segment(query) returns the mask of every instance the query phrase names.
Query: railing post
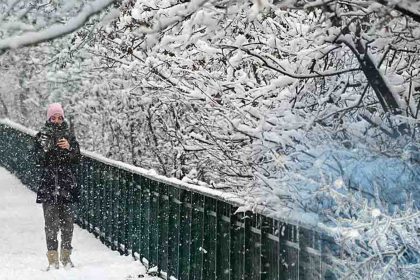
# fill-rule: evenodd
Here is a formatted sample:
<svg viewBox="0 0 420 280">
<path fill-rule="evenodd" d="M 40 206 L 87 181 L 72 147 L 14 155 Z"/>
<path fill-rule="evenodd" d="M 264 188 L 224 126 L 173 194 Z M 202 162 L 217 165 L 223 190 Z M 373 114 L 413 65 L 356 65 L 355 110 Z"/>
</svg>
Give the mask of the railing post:
<svg viewBox="0 0 420 280">
<path fill-rule="evenodd" d="M 280 244 L 279 242 L 280 270 L 280 279 L 299 279 L 299 253 L 298 226 L 292 225 L 285 223 L 280 224 L 279 236 Z"/>
<path fill-rule="evenodd" d="M 203 243 L 202 247 L 203 257 L 203 279 L 210 280 L 215 279 L 216 275 L 216 259 L 217 237 L 217 219 L 216 200 L 208 197 L 204 197 L 204 219 L 203 224 L 204 228 L 203 235 Z"/>
<path fill-rule="evenodd" d="M 93 232 L 96 237 L 100 237 L 101 231 L 100 226 L 101 228 L 101 219 L 102 215 L 101 210 L 101 187 L 102 189 L 101 180 L 101 167 L 99 163 L 100 162 L 93 162 L 93 171 L 92 178 L 93 176 L 92 185 L 92 192 L 93 218 L 92 220 Z"/>
<path fill-rule="evenodd" d="M 132 254 L 133 249 L 134 237 L 134 190 L 135 186 L 134 175 L 131 173 L 127 173 L 127 194 L 126 213 L 127 217 L 126 224 L 127 222 L 126 243 L 126 248 L 127 254 Z"/>
<path fill-rule="evenodd" d="M 87 227 L 88 231 L 92 233 L 93 232 L 94 212 L 94 203 L 93 186 L 94 174 L 93 163 L 91 159 L 87 159 L 86 164 L 87 162 L 87 166 L 85 175 L 86 175 L 85 179 L 87 192 L 86 191 L 87 201 L 87 206 L 86 204 L 87 212 Z"/>
<path fill-rule="evenodd" d="M 77 212 L 77 216 L 79 223 L 80 226 L 84 229 L 86 228 L 87 210 L 87 190 L 86 179 L 85 181 L 87 171 L 86 168 L 86 164 L 87 158 L 83 157 L 82 158 L 80 165 L 79 164 L 78 180 L 81 189 L 80 198 L 76 212 Z"/>
<path fill-rule="evenodd" d="M 159 222 L 158 234 L 159 238 L 158 243 L 158 265 L 159 271 L 164 271 L 168 272 L 168 256 L 169 252 L 168 243 L 169 234 L 168 230 L 169 224 L 169 208 L 170 210 L 169 203 L 169 199 L 168 186 L 159 182 L 157 190 L 159 194 L 158 220 Z"/>
<path fill-rule="evenodd" d="M 179 190 L 180 210 L 180 217 L 178 230 L 179 234 L 178 267 L 178 280 L 188 280 L 192 278 L 190 278 L 191 266 L 191 254 L 190 252 L 192 244 L 192 237 L 191 233 L 192 225 L 192 192 L 184 190 Z"/>
<path fill-rule="evenodd" d="M 231 206 L 224 202 L 216 201 L 217 205 L 217 239 L 216 262 L 216 279 L 225 280 L 230 280 L 231 274 L 231 243 L 231 229 L 230 231 L 231 224 L 231 220 L 230 216 L 231 210 Z"/>
<path fill-rule="evenodd" d="M 262 217 L 261 234 L 261 280 L 266 280 L 279 279 L 279 266 L 278 268 L 279 258 L 278 254 L 279 248 L 279 240 L 278 235 L 276 235 L 278 229 L 276 224 L 274 220 L 270 218 L 266 217 Z"/>
<path fill-rule="evenodd" d="M 113 170 L 111 166 L 106 166 L 103 174 L 105 179 L 104 184 L 104 202 L 103 223 L 104 239 L 105 243 L 108 247 L 112 247 L 112 235 L 113 209 L 112 210 L 113 203 L 114 177 Z"/>
<path fill-rule="evenodd" d="M 180 279 L 179 275 L 180 269 L 180 252 L 181 246 L 180 242 L 181 214 L 181 210 L 182 204 L 181 200 L 180 195 L 181 190 L 173 188 L 168 189 L 169 195 L 169 210 L 168 233 L 168 265 L 167 272 L 169 277 L 173 276 L 177 279 Z"/>
<path fill-rule="evenodd" d="M 245 236 L 245 240 L 244 271 L 244 279 L 252 279 L 259 280 L 261 267 L 260 260 L 261 240 L 260 219 L 260 215 L 252 213 L 251 211 L 247 211 L 244 218 Z"/>
<path fill-rule="evenodd" d="M 151 198 L 150 203 L 150 221 L 149 228 L 150 226 L 149 249 L 149 263 L 150 267 L 158 267 L 158 253 L 159 231 L 159 199 L 158 186 L 158 182 L 150 180 L 150 194 Z"/>
<path fill-rule="evenodd" d="M 245 280 L 244 269 L 245 261 L 244 263 L 245 249 L 245 228 L 243 219 L 244 215 L 243 213 L 239 213 L 235 214 L 236 208 L 231 208 L 230 218 L 231 222 L 230 232 L 230 257 L 231 263 L 230 270 L 231 280 Z"/>
<path fill-rule="evenodd" d="M 203 245 L 204 218 L 204 198 L 201 194 L 192 193 L 192 216 L 191 235 L 192 241 L 191 239 L 190 253 L 191 259 L 190 280 L 207 280 L 203 278 L 203 254 L 204 250 Z"/>
<path fill-rule="evenodd" d="M 132 241 L 132 247 L 133 257 L 137 258 L 141 258 L 141 238 L 143 234 L 141 225 L 142 213 L 142 205 L 143 201 L 142 199 L 141 180 L 141 176 L 134 174 L 133 181 L 133 200 L 132 205 L 133 209 L 133 218 Z"/>
<path fill-rule="evenodd" d="M 141 208 L 141 221 L 140 225 L 141 229 L 140 250 L 141 258 L 145 258 L 148 262 L 150 259 L 150 242 L 151 228 L 150 226 L 151 222 L 150 213 L 151 195 L 149 185 L 149 179 L 142 177 L 141 180 L 141 195 L 142 199 Z"/>
<path fill-rule="evenodd" d="M 107 199 L 106 201 L 107 193 L 106 195 L 107 190 L 107 186 L 109 185 L 108 175 L 106 172 L 107 168 L 106 165 L 101 164 L 99 169 L 98 178 L 98 184 L 97 186 L 99 195 L 98 199 L 100 200 L 99 205 L 100 203 L 99 212 L 98 227 L 100 232 L 99 237 L 102 243 L 105 243 L 106 237 L 106 221 L 108 212 L 107 205 Z"/>
<path fill-rule="evenodd" d="M 126 205 L 127 203 L 127 187 L 128 183 L 127 178 L 127 172 L 123 170 L 119 170 L 119 179 L 118 200 L 118 207 L 117 211 L 118 215 L 118 219 L 117 224 L 118 224 L 117 237 L 118 251 L 123 255 L 129 255 L 126 247 L 127 225 Z"/>
<path fill-rule="evenodd" d="M 118 222 L 119 216 L 118 218 L 119 198 L 119 174 L 118 169 L 111 167 L 112 181 L 112 185 L 110 191 L 110 221 L 109 238 L 110 246 L 112 250 L 118 250 L 119 246 L 118 241 L 118 234 L 119 230 L 118 226 Z"/>
<path fill-rule="evenodd" d="M 0 159 L 0 166 L 5 166 L 5 162 L 6 152 L 5 148 L 6 144 L 5 139 L 6 134 L 5 133 L 5 126 L 2 124 L 0 124 Z"/>
</svg>

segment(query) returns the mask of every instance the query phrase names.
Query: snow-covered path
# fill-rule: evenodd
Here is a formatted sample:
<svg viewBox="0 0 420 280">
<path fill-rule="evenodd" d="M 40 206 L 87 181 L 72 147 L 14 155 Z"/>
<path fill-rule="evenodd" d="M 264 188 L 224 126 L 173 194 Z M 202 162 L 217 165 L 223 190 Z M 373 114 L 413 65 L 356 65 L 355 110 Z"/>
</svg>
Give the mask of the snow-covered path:
<svg viewBox="0 0 420 280">
<path fill-rule="evenodd" d="M 75 225 L 72 258 L 76 268 L 45 271 L 47 265 L 43 215 L 41 205 L 35 203 L 35 194 L 20 183 L 21 182 L 6 170 L 0 167 L 0 280 L 46 280 L 53 279 L 74 280 L 78 279 L 93 280 L 160 279 L 145 275 L 145 269 L 139 262 L 135 262 L 131 257 L 120 256 L 118 252 L 112 251 L 105 246 L 91 234 Z"/>
</svg>

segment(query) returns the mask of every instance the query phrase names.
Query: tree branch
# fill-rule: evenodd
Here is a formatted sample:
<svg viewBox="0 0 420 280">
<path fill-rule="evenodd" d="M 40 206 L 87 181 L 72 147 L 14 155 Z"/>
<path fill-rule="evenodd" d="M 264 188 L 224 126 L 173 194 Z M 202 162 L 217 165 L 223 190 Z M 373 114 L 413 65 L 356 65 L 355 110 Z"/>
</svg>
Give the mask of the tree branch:
<svg viewBox="0 0 420 280">
<path fill-rule="evenodd" d="M 420 23 L 420 15 L 419 13 L 415 13 L 414 11 L 402 6 L 401 4 L 395 4 L 395 6 L 391 6 L 391 5 L 388 0 L 377 0 L 375 1 L 383 5 L 394 9 L 407 16 L 411 18 L 415 21 Z"/>
<path fill-rule="evenodd" d="M 62 37 L 75 31 L 83 27 L 86 22 L 93 16 L 98 13 L 102 11 L 112 4 L 116 0 L 96 0 L 96 1 L 85 5 L 80 13 L 76 16 L 70 19 L 66 24 L 62 25 L 57 24 L 53 25 L 46 29 L 38 32 L 27 32 L 21 35 L 0 40 L 0 51 L 5 51 L 5 50 L 34 45 L 51 40 Z"/>
<path fill-rule="evenodd" d="M 281 69 L 273 65 L 265 58 L 259 54 L 255 53 L 250 50 L 247 49 L 234 46 L 226 45 L 221 45 L 218 47 L 223 48 L 228 48 L 240 50 L 248 54 L 249 55 L 257 58 L 262 62 L 263 66 L 280 73 L 286 76 L 297 79 L 309 79 L 321 77 L 334 76 L 344 74 L 344 73 L 360 71 L 362 69 L 360 68 L 354 68 L 335 71 L 315 72 L 317 74 L 297 74 L 288 72 Z"/>
</svg>

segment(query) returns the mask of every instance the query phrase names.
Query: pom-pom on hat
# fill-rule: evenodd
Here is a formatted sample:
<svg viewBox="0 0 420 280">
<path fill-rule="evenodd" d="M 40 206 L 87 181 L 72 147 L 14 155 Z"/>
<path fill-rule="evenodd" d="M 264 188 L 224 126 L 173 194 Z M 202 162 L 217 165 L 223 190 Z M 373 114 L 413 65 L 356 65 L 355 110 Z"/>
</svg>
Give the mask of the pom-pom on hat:
<svg viewBox="0 0 420 280">
<path fill-rule="evenodd" d="M 49 120 L 53 115 L 58 114 L 62 116 L 64 119 L 64 111 L 60 103 L 53 103 L 48 106 L 47 115 L 47 119 Z"/>
</svg>

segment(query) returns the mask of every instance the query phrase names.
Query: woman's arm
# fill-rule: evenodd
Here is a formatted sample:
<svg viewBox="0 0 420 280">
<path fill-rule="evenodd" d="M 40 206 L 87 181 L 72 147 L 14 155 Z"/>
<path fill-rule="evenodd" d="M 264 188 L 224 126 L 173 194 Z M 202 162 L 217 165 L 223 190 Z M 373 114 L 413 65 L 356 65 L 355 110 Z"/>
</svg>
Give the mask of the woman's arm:
<svg viewBox="0 0 420 280">
<path fill-rule="evenodd" d="M 37 134 L 35 138 L 34 149 L 34 153 L 35 161 L 38 166 L 42 166 L 42 167 L 47 165 L 47 160 L 48 154 L 51 150 L 52 148 L 51 137 L 50 135 L 46 134 L 41 131 Z"/>
<path fill-rule="evenodd" d="M 70 162 L 75 164 L 79 163 L 81 158 L 80 147 L 78 141 L 77 141 L 75 136 L 72 136 L 69 142 L 69 147 L 68 151 L 69 151 Z"/>
</svg>

